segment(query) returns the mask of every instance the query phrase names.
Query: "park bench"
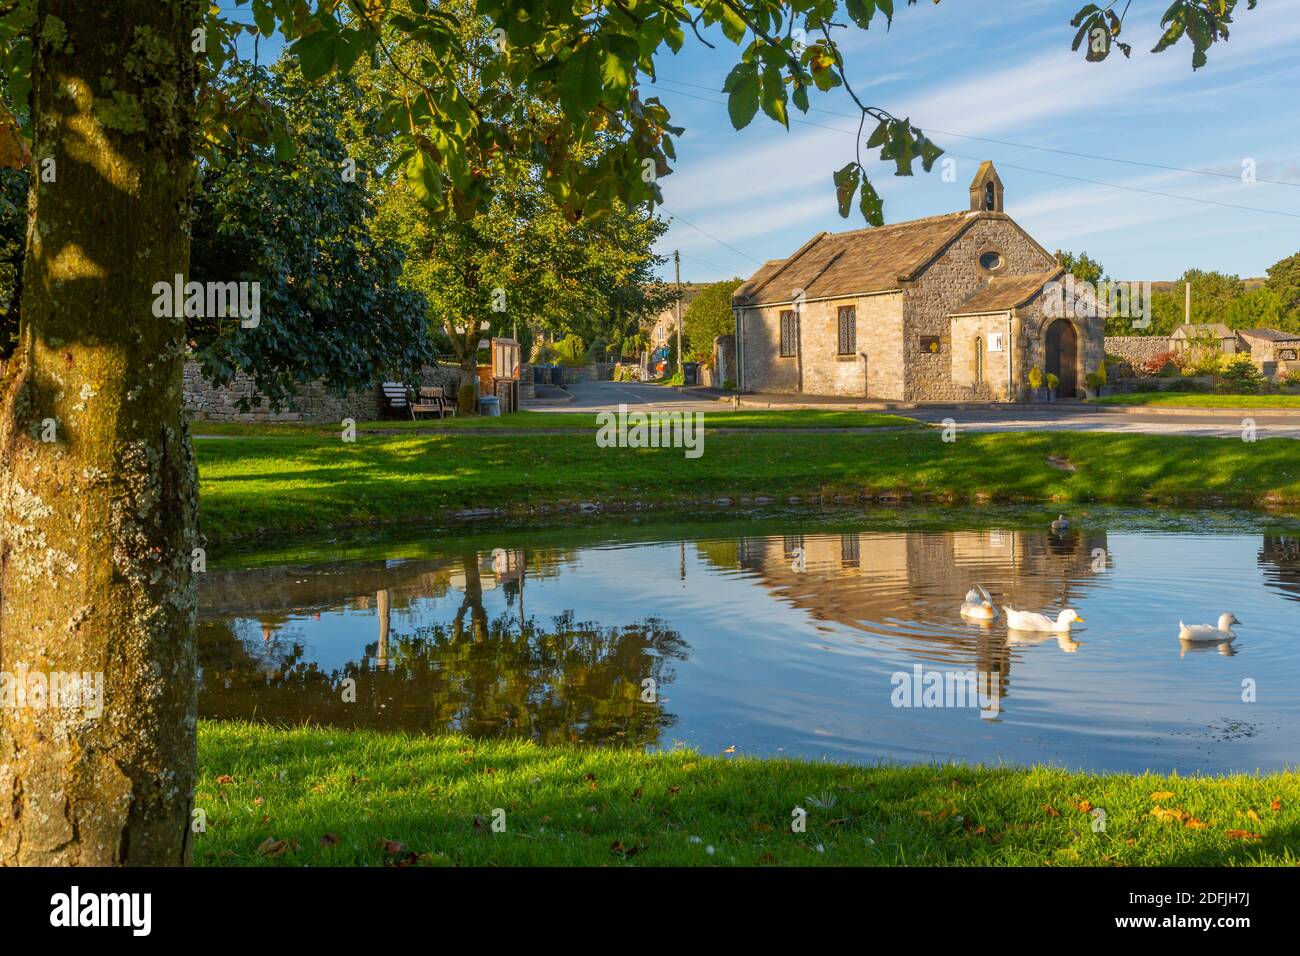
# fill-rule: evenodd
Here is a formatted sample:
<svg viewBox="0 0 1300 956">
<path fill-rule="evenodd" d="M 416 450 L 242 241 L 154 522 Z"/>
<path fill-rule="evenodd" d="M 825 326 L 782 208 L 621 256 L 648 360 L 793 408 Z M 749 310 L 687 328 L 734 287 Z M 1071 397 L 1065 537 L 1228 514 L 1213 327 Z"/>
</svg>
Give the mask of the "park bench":
<svg viewBox="0 0 1300 956">
<path fill-rule="evenodd" d="M 415 418 L 423 414 L 436 413 L 440 419 L 447 417 L 454 416 L 456 412 L 454 401 L 447 397 L 443 388 L 439 386 L 427 386 L 419 389 L 417 395 L 413 389 L 410 404 L 411 417 Z"/>
<path fill-rule="evenodd" d="M 382 395 L 385 405 L 385 417 L 406 417 L 411 413 L 410 408 L 411 404 L 408 398 L 408 391 L 405 385 L 399 382 L 384 382 L 381 387 Z"/>
</svg>

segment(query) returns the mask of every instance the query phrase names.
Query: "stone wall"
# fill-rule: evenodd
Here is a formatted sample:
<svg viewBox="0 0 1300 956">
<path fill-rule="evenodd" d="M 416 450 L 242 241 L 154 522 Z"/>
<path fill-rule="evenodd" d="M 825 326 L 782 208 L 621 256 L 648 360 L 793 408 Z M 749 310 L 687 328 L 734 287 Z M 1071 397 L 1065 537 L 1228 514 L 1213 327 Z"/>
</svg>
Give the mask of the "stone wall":
<svg viewBox="0 0 1300 956">
<path fill-rule="evenodd" d="M 900 292 L 881 293 L 805 303 L 797 322 L 797 344 L 794 356 L 780 356 L 780 314 L 791 309 L 789 304 L 739 310 L 738 321 L 741 329 L 740 358 L 743 368 L 742 386 L 746 391 L 902 399 L 902 309 Z M 838 307 L 852 305 L 856 310 L 856 353 L 842 356 L 838 354 Z"/>
<path fill-rule="evenodd" d="M 185 364 L 183 375 L 183 406 L 190 419 L 196 421 L 268 422 L 335 423 L 349 417 L 359 422 L 383 418 L 384 406 L 378 386 L 339 395 L 319 382 L 301 386 L 287 408 L 272 413 L 264 398 L 261 406 L 252 406 L 248 412 L 240 412 L 239 403 L 242 398 L 254 398 L 257 393 L 249 376 L 239 372 L 229 386 L 215 387 L 203 379 L 198 362 L 190 361 Z M 459 379 L 458 369 L 447 366 L 431 367 L 425 366 L 422 384 L 428 386 L 443 385 L 454 395 Z"/>
<path fill-rule="evenodd" d="M 1008 385 L 1008 352 L 1013 349 L 1013 343 L 1008 337 L 1009 313 L 960 317 L 952 321 L 952 376 L 954 385 L 963 389 L 967 401 L 1006 401 L 1014 397 Z M 989 351 L 991 337 L 999 334 L 1002 338 L 1002 351 Z M 982 370 L 977 370 L 977 357 L 982 354 Z M 1023 362 L 1017 362 L 1011 374 L 1015 373 Z"/>
<path fill-rule="evenodd" d="M 1123 358 L 1134 373 L 1141 374 L 1146 363 L 1158 355 L 1171 351 L 1169 338 L 1162 336 L 1108 336 L 1104 338 L 1105 353 Z"/>
<path fill-rule="evenodd" d="M 1051 270 L 1057 267 L 1056 260 L 1031 240 L 1011 220 L 990 218 L 977 221 L 937 259 L 905 293 L 904 341 L 906 378 L 903 397 L 909 401 L 959 401 L 972 399 L 971 389 L 954 381 L 954 360 L 950 316 L 995 276 L 1027 275 Z M 980 256 L 989 251 L 1000 253 L 1004 263 L 995 273 L 980 267 Z M 938 336 L 941 346 L 937 353 L 922 349 L 921 336 Z"/>
</svg>

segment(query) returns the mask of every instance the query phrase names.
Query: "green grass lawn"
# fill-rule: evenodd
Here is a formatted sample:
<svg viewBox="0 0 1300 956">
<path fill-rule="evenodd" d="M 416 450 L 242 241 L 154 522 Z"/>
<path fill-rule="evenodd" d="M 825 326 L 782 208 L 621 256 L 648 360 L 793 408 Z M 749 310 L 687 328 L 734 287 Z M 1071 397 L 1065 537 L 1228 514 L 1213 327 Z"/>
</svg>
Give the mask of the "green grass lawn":
<svg viewBox="0 0 1300 956">
<path fill-rule="evenodd" d="M 206 831 L 196 836 L 194 859 L 200 865 L 1234 865 L 1300 863 L 1300 774 L 1190 778 L 964 766 L 874 766 L 616 749 L 545 748 L 526 742 L 202 722 L 199 729 L 200 774 L 195 805 L 206 813 Z M 791 832 L 795 807 L 807 810 L 805 833 Z M 1094 833 L 1092 807 L 1105 811 L 1105 830 Z M 504 820 L 505 832 L 493 832 L 493 818 Z"/>
<path fill-rule="evenodd" d="M 1300 394 L 1246 395 L 1191 393 L 1177 392 L 1139 392 L 1105 396 L 1087 400 L 1088 404 L 1109 405 L 1133 405 L 1218 408 L 1300 408 Z"/>
<path fill-rule="evenodd" d="M 681 449 L 598 448 L 592 435 L 540 432 L 536 435 L 362 435 L 353 444 L 329 436 L 239 437 L 197 441 L 202 529 L 211 545 L 257 533 L 270 536 L 359 525 L 438 520 L 461 508 L 505 508 L 508 516 L 525 516 L 540 506 L 597 502 L 679 507 L 720 497 L 911 494 L 946 501 L 1165 503 L 1186 506 L 1300 504 L 1300 443 L 1286 438 L 1243 442 L 1228 439 L 1046 431 L 962 435 L 946 444 L 939 429 L 837 434 L 760 432 L 737 429 L 708 435 L 702 458 L 686 459 Z"/>
<path fill-rule="evenodd" d="M 704 411 L 706 429 L 737 428 L 841 428 L 922 427 L 916 420 L 900 416 L 856 411 L 812 410 L 767 410 L 733 411 L 721 405 L 717 411 Z M 595 430 L 599 425 L 596 413 L 560 412 L 540 412 L 525 410 L 518 413 L 497 417 L 468 416 L 445 419 L 393 420 L 357 422 L 358 431 L 390 431 L 394 432 L 425 431 L 572 429 Z M 192 433 L 199 435 L 245 436 L 300 436 L 305 435 L 338 436 L 342 426 L 280 423 L 196 422 L 191 425 Z"/>
</svg>

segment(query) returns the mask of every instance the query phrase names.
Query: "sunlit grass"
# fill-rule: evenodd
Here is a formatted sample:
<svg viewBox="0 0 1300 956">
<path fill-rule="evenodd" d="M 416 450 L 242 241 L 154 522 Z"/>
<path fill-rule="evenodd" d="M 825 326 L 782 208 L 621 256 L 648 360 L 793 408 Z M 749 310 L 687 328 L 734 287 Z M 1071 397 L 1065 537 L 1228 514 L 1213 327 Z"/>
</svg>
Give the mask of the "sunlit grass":
<svg viewBox="0 0 1300 956">
<path fill-rule="evenodd" d="M 922 427 L 916 420 L 896 415 L 856 411 L 816 410 L 731 410 L 721 404 L 718 409 L 703 412 L 706 429 L 744 428 L 847 428 Z M 597 413 L 566 412 L 562 411 L 544 412 L 525 410 L 514 414 L 497 417 L 465 416 L 445 419 L 423 418 L 418 420 L 400 419 L 358 422 L 355 427 L 362 433 L 370 431 L 400 432 L 419 431 L 506 431 L 544 429 L 595 430 L 599 425 Z M 190 429 L 197 435 L 250 436 L 340 436 L 342 425 L 284 423 L 193 422 Z M 671 405 L 648 410 L 673 413 Z"/>
<path fill-rule="evenodd" d="M 1215 438 L 1067 432 L 980 433 L 945 443 L 939 430 L 824 434 L 736 431 L 708 435 L 701 458 L 685 459 L 682 449 L 598 448 L 592 436 L 571 434 L 360 436 L 355 443 L 317 436 L 198 439 L 202 529 L 211 543 L 256 533 L 269 535 L 332 529 L 347 525 L 438 520 L 460 509 L 499 508 L 510 514 L 588 502 L 615 505 L 672 506 L 748 496 L 913 496 L 949 501 L 1164 503 L 1184 505 L 1294 505 L 1300 501 L 1300 443 L 1287 438 L 1247 442 Z"/>
<path fill-rule="evenodd" d="M 1300 394 L 1241 395 L 1163 392 L 1140 392 L 1138 393 L 1116 394 L 1087 400 L 1088 404 L 1221 408 L 1300 408 Z"/>
<path fill-rule="evenodd" d="M 1052 769 L 989 768 L 957 765 L 868 767 L 829 763 L 609 749 L 543 748 L 527 742 L 300 728 L 280 730 L 246 723 L 203 722 L 199 732 L 200 775 L 195 804 L 206 816 L 206 831 L 196 837 L 194 859 L 201 865 L 1123 865 L 1294 865 L 1300 861 L 1300 774 L 1204 777 L 1073 773 Z M 791 832 L 796 806 L 807 811 L 805 832 Z M 1105 831 L 1094 831 L 1094 807 L 1104 811 Z M 494 815 L 506 828 L 493 832 Z"/>
</svg>

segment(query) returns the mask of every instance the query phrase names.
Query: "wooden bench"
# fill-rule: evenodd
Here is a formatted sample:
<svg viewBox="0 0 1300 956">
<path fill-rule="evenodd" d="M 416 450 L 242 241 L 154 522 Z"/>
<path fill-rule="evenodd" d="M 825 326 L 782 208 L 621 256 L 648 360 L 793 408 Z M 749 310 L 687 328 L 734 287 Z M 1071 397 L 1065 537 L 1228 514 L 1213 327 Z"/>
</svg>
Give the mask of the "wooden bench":
<svg viewBox="0 0 1300 956">
<path fill-rule="evenodd" d="M 457 413 L 453 402 L 448 399 L 442 387 L 434 386 L 420 388 L 410 403 L 410 410 L 413 419 L 422 414 L 436 413 L 440 419 L 453 416 Z"/>
</svg>

